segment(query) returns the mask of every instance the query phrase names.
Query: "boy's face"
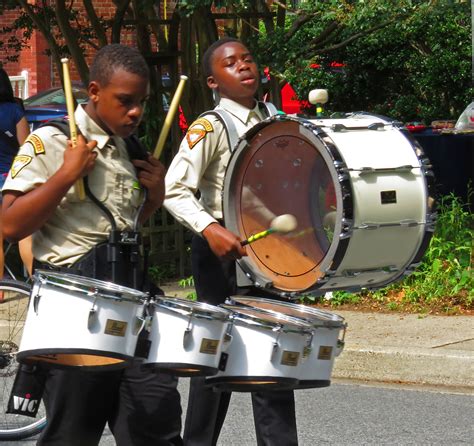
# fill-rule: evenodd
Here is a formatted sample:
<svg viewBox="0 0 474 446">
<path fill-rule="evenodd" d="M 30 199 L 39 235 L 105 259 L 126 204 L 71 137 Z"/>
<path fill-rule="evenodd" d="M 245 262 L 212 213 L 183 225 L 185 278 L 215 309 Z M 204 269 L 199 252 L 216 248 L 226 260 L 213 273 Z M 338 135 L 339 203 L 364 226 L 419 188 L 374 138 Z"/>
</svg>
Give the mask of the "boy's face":
<svg viewBox="0 0 474 446">
<path fill-rule="evenodd" d="M 107 85 L 103 86 L 95 81 L 91 82 L 88 89 L 90 100 L 88 106 L 92 101 L 93 107 L 87 107 L 87 110 L 93 119 L 105 130 L 110 133 L 124 138 L 130 136 L 137 128 L 142 118 L 145 102 L 149 94 L 149 85 L 148 80 L 122 69 L 117 69 L 113 74 Z"/>
<path fill-rule="evenodd" d="M 259 81 L 259 75 L 257 67 L 248 49 L 242 44 L 238 42 L 229 42 L 217 48 L 214 52 L 211 58 L 211 67 L 212 75 L 207 78 L 207 84 L 212 89 L 216 89 L 221 97 L 227 98 L 235 101 L 248 108 L 253 108 L 255 104 L 254 96 L 258 88 Z"/>
</svg>

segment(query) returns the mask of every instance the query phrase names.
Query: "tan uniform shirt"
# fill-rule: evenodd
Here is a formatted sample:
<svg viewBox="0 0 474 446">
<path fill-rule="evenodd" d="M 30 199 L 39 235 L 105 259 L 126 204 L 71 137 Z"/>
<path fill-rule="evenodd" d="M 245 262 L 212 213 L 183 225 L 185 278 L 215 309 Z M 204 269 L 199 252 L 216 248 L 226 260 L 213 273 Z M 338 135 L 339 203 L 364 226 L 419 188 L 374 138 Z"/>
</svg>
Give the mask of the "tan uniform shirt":
<svg viewBox="0 0 474 446">
<path fill-rule="evenodd" d="M 197 120 L 190 126 L 186 135 L 181 144 L 178 152 L 171 164 L 165 177 L 166 189 L 166 197 L 164 205 L 167 209 L 179 222 L 195 232 L 200 233 L 210 224 L 222 218 L 222 193 L 225 173 L 231 154 L 225 128 L 221 121 L 213 115 L 209 115 Z M 243 134 L 254 125 L 263 119 L 257 103 L 253 109 L 249 109 L 229 99 L 222 98 L 217 108 L 224 109 L 230 113 L 239 136 Z M 200 199 L 195 198 L 195 193 L 200 190 Z"/>
<path fill-rule="evenodd" d="M 114 217 L 119 230 L 131 229 L 137 209 L 142 199 L 138 184 L 134 167 L 129 160 L 124 140 L 116 136 L 111 137 L 98 126 L 87 114 L 80 105 L 74 113 L 78 128 L 87 140 L 96 140 L 98 144 L 95 150 L 98 154 L 94 168 L 88 177 L 89 186 L 93 194 L 110 210 Z M 72 264 L 96 245 L 106 240 L 111 229 L 111 224 L 102 211 L 88 198 L 83 201 L 79 200 L 75 187 L 72 187 L 61 201 L 54 214 L 39 231 L 33 234 L 33 254 L 37 260 L 59 266 L 67 266 Z M 3 190 L 19 191 L 25 193 L 45 183 L 62 166 L 67 137 L 59 130 L 51 126 L 40 128 L 30 135 L 23 145 L 14 161 Z"/>
</svg>

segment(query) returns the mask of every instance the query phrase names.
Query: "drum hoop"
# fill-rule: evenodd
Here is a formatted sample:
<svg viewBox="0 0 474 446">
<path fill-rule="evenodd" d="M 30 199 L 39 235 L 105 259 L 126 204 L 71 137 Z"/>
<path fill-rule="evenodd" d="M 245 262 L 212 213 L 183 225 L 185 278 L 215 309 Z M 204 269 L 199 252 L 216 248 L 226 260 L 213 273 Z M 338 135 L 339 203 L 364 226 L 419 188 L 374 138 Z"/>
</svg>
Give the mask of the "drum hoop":
<svg viewBox="0 0 474 446">
<path fill-rule="evenodd" d="M 274 331 L 280 330 L 284 332 L 309 333 L 311 332 L 312 326 L 305 320 L 285 315 L 281 313 L 270 311 L 248 306 L 237 307 L 232 305 L 224 304 L 219 305 L 232 313 L 230 317 L 231 321 L 235 321 Z M 275 319 L 280 320 L 280 322 L 276 322 L 270 321 L 264 318 L 265 314 Z M 255 315 L 243 313 L 246 310 L 250 310 L 255 313 L 260 313 L 262 317 Z"/>
<path fill-rule="evenodd" d="M 41 284 L 46 284 L 57 288 L 84 294 L 90 296 L 97 294 L 98 297 L 111 300 L 120 301 L 127 301 L 135 303 L 141 303 L 147 299 L 147 294 L 137 290 L 112 283 L 91 278 L 65 273 L 57 273 L 53 271 L 39 269 L 35 271 L 34 279 Z"/>
<path fill-rule="evenodd" d="M 344 318 L 336 314 L 310 307 L 305 307 L 301 304 L 296 304 L 269 299 L 261 298 L 250 298 L 238 296 L 231 296 L 230 298 L 232 302 L 236 302 L 248 307 L 248 306 L 252 307 L 252 302 L 260 302 L 271 304 L 277 307 L 282 307 L 296 310 L 296 311 L 301 312 L 301 315 L 291 317 L 299 318 L 309 323 L 313 327 L 344 327 Z M 279 313 L 278 309 L 273 310 L 265 308 L 266 311 L 270 311 L 275 313 Z M 298 305 L 299 308 L 295 309 L 294 305 Z M 311 316 L 316 316 L 319 318 L 317 319 Z M 254 308 L 260 308 L 259 306 Z"/>
<path fill-rule="evenodd" d="M 249 144 L 247 140 L 252 138 L 263 128 L 270 123 L 291 121 L 300 124 L 304 130 L 311 133 L 313 137 L 317 133 L 320 137 L 320 146 L 315 147 L 325 162 L 335 185 L 338 203 L 338 217 L 333 238 L 327 251 L 320 263 L 316 265 L 323 274 L 321 278 L 327 277 L 327 271 L 336 269 L 343 259 L 349 245 L 349 240 L 340 236 L 343 232 L 342 221 L 346 219 L 351 220 L 353 216 L 352 201 L 353 192 L 349 181 L 344 182 L 337 178 L 337 172 L 334 166 L 337 162 L 344 162 L 335 144 L 326 132 L 309 120 L 283 115 L 275 115 L 260 122 L 239 138 L 238 142 L 229 160 L 224 178 L 222 201 L 223 216 L 226 225 L 230 230 L 235 231 L 237 226 L 237 218 L 234 211 L 234 201 L 226 199 L 234 180 L 230 174 L 237 166 L 240 155 Z M 246 258 L 238 259 L 238 263 L 244 272 L 258 282 L 257 286 L 263 288 L 271 288 L 274 283 L 257 268 L 253 260 Z M 297 296 L 303 294 L 309 290 L 315 290 L 324 285 L 325 281 L 316 282 L 306 290 L 286 290 L 275 288 L 277 296 Z M 344 197 L 342 191 L 343 186 L 345 190 Z"/>
<path fill-rule="evenodd" d="M 217 320 L 227 320 L 231 312 L 221 307 L 213 306 L 203 302 L 193 302 L 178 298 L 168 297 L 156 296 L 151 304 L 167 310 L 187 316 L 191 315 L 199 318 Z"/>
</svg>

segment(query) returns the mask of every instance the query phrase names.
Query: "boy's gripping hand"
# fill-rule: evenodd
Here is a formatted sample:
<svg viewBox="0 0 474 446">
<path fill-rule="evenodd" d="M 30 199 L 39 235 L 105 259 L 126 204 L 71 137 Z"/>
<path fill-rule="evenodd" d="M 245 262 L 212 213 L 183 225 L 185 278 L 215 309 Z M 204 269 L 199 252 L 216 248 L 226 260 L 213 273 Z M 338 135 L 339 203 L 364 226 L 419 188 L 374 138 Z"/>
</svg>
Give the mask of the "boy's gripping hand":
<svg viewBox="0 0 474 446">
<path fill-rule="evenodd" d="M 97 146 L 97 141 L 94 140 L 87 142 L 83 135 L 79 134 L 77 138 L 77 144 L 74 148 L 71 140 L 68 140 L 67 147 L 64 153 L 64 159 L 62 169 L 67 173 L 67 177 L 71 179 L 72 182 L 85 176 L 92 171 L 98 154 L 92 150 Z"/>
<path fill-rule="evenodd" d="M 210 223 L 201 233 L 208 242 L 211 249 L 215 255 L 221 258 L 232 259 L 239 259 L 243 256 L 246 256 L 245 248 L 241 244 L 241 239 L 218 223 Z"/>
<path fill-rule="evenodd" d="M 164 180 L 165 176 L 165 169 L 161 162 L 149 154 L 147 159 L 143 160 L 136 159 L 131 161 L 138 170 L 138 179 L 141 185 L 147 189 L 147 202 L 153 210 L 158 209 L 163 203 L 165 195 L 165 184 Z"/>
</svg>

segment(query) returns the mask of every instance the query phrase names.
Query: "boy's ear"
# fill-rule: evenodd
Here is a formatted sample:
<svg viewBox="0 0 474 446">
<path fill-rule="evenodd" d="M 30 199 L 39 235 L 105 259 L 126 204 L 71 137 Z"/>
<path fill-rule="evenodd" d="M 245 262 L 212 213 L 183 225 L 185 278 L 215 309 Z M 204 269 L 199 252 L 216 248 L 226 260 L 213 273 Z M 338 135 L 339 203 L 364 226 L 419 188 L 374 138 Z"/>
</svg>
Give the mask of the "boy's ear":
<svg viewBox="0 0 474 446">
<path fill-rule="evenodd" d="M 213 76 L 208 76 L 207 79 L 207 84 L 210 89 L 217 89 L 218 87 L 218 85 Z"/>
<path fill-rule="evenodd" d="M 99 84 L 95 81 L 91 81 L 89 84 L 88 89 L 89 98 L 94 102 L 97 102 L 99 95 L 100 88 Z"/>
</svg>

